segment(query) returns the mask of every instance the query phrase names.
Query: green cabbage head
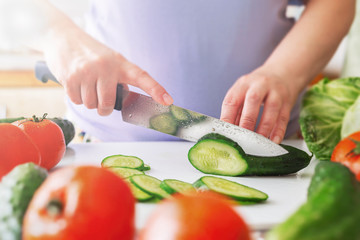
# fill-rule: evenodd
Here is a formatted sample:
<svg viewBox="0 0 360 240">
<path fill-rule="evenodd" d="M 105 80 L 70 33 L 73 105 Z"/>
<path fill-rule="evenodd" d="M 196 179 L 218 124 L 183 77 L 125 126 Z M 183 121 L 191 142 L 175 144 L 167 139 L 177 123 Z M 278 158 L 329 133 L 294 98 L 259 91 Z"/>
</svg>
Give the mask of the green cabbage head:
<svg viewBox="0 0 360 240">
<path fill-rule="evenodd" d="M 299 120 L 302 134 L 307 145 L 310 151 L 314 153 L 315 157 L 320 160 L 330 160 L 332 152 L 337 143 L 341 140 L 341 131 L 344 117 L 346 112 L 354 103 L 360 94 L 360 78 L 344 78 L 332 80 L 326 78 L 321 81 L 310 88 L 305 95 L 302 102 L 302 106 Z"/>
</svg>

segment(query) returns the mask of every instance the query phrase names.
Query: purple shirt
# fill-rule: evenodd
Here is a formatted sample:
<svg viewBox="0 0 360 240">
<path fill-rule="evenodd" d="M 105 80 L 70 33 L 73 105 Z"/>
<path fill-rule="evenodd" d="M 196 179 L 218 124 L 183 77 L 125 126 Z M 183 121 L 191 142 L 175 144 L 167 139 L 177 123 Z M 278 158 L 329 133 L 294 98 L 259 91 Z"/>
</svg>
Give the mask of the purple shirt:
<svg viewBox="0 0 360 240">
<path fill-rule="evenodd" d="M 90 11 L 87 17 L 87 30 L 91 35 L 146 71 L 166 89 L 174 99 L 174 104 L 215 117 L 219 119 L 223 99 L 227 91 L 239 77 L 252 71 L 264 63 L 267 58 L 294 24 L 294 20 L 285 17 L 285 12 L 288 0 L 229 0 L 225 1 L 215 0 L 154 0 L 150 1 L 138 0 L 93 0 Z M 76 105 L 69 103 L 70 116 L 80 128 L 103 141 L 132 141 L 175 140 L 176 138 L 147 129 L 131 125 L 122 121 L 121 113 L 116 111 L 105 117 L 99 116 L 95 110 L 90 110 L 81 105 Z M 287 135 L 293 134 L 298 128 L 297 120 L 299 105 L 292 114 L 288 129 Z M 131 89 L 137 91 L 142 92 L 138 89 Z"/>
</svg>

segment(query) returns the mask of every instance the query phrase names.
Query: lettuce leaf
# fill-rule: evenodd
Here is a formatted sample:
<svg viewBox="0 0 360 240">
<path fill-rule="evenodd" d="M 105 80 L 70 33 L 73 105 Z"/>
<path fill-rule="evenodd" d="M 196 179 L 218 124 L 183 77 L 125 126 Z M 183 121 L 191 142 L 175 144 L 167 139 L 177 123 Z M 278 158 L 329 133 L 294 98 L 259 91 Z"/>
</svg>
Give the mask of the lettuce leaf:
<svg viewBox="0 0 360 240">
<path fill-rule="evenodd" d="M 341 131 L 341 139 L 345 138 L 346 137 L 355 132 L 360 131 L 360 97 L 358 97 L 354 104 L 347 110 L 343 119 Z"/>
<path fill-rule="evenodd" d="M 315 157 L 320 160 L 330 160 L 332 152 L 337 143 L 341 140 L 341 130 L 344 116 L 346 112 L 354 103 L 360 94 L 360 78 L 344 78 L 332 80 L 326 78 L 321 81 L 309 89 L 303 98 L 299 121 L 303 137 L 310 151 L 314 153 Z"/>
</svg>

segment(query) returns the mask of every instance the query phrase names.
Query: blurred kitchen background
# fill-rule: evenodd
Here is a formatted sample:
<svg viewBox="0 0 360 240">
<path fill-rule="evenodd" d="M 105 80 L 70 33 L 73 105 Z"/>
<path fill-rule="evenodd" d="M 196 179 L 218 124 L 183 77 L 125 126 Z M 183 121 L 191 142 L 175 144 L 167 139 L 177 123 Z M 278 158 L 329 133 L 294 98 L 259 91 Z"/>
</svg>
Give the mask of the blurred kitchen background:
<svg viewBox="0 0 360 240">
<path fill-rule="evenodd" d="M 6 24 L 6 20 L 4 15 L 0 15 L 0 118 L 25 116 L 28 117 L 34 114 L 41 116 L 45 111 L 51 117 L 66 117 L 66 107 L 64 103 L 64 98 L 65 94 L 62 87 L 53 83 L 44 84 L 35 79 L 33 70 L 35 62 L 42 59 L 42 55 L 24 46 L 18 45 L 14 39 L 10 39 L 1 32 L 1 24 Z M 325 72 L 319 73 L 319 79 L 326 75 L 330 78 L 335 78 L 341 76 L 360 76 L 360 56 L 359 52 L 360 46 L 360 19 L 356 19 L 350 32 L 349 36 L 344 39 L 338 50 L 324 71 Z M 83 15 L 87 10 L 89 0 L 49 0 L 55 5 L 71 17 L 79 26 L 84 27 Z M 295 18 L 299 17 L 303 8 L 300 7 L 290 6 L 286 14 Z M 19 11 L 19 27 L 23 24 L 26 29 L 26 21 L 20 21 L 24 14 Z M 360 6 L 358 6 L 358 12 L 359 12 Z"/>
<path fill-rule="evenodd" d="M 9 38 L 1 33 L 1 24 L 6 24 L 5 16 L 0 14 L 0 118 L 11 117 L 17 117 L 21 116 L 30 117 L 35 114 L 41 117 L 44 113 L 48 113 L 50 117 L 66 117 L 66 107 L 64 101 L 65 92 L 62 87 L 54 83 L 50 83 L 44 84 L 37 80 L 34 75 L 34 66 L 37 60 L 42 60 L 42 54 L 19 44 L 13 39 Z M 80 26 L 84 26 L 83 16 L 88 7 L 88 0 L 49 0 L 55 5 L 69 16 Z M 21 21 L 24 13 L 19 7 L 18 17 L 19 21 L 18 25 L 20 28 L 22 23 L 26 29 L 26 21 Z"/>
</svg>

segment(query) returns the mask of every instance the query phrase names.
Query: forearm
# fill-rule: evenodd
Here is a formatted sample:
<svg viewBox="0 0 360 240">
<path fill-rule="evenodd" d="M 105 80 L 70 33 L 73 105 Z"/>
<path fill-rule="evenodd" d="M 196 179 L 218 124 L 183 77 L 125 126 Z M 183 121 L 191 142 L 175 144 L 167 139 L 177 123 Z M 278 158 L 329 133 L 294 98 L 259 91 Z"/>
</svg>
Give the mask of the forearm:
<svg viewBox="0 0 360 240">
<path fill-rule="evenodd" d="M 31 9 L 28 15 L 30 19 L 27 19 L 35 25 L 30 27 L 34 29 L 30 37 L 24 40 L 24 44 L 28 45 L 30 47 L 43 52 L 45 48 L 49 45 L 53 44 L 60 35 L 63 38 L 69 34 L 67 33 L 77 32 L 81 33 L 81 29 L 65 14 L 54 6 L 47 0 L 24 0 L 27 4 L 31 4 Z"/>
<path fill-rule="evenodd" d="M 309 0 L 302 16 L 289 33 L 278 46 L 263 66 L 268 67 L 281 77 L 291 80 L 294 87 L 294 94 L 298 94 L 307 84 L 311 80 L 323 69 L 333 55 L 342 39 L 347 33 L 351 25 L 355 12 L 355 0 L 347 0 L 343 1 L 333 0 Z"/>
</svg>

